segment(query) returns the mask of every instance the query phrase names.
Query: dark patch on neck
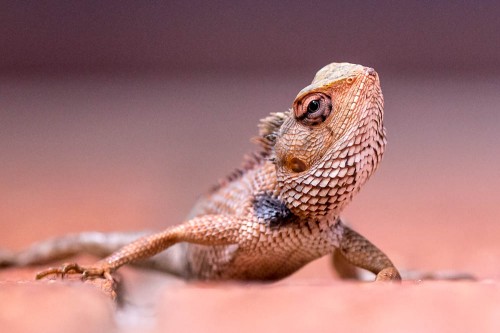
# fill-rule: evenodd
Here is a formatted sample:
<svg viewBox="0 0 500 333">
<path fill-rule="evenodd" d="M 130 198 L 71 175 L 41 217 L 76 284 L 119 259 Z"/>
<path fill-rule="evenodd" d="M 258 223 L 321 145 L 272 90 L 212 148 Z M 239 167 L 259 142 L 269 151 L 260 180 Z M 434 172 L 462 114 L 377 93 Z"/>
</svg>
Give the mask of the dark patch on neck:
<svg viewBox="0 0 500 333">
<path fill-rule="evenodd" d="M 258 218 L 262 219 L 268 223 L 270 227 L 280 227 L 290 223 L 294 222 L 296 218 L 286 205 L 276 197 L 268 193 L 258 193 L 254 198 L 253 205 L 255 213 Z"/>
</svg>

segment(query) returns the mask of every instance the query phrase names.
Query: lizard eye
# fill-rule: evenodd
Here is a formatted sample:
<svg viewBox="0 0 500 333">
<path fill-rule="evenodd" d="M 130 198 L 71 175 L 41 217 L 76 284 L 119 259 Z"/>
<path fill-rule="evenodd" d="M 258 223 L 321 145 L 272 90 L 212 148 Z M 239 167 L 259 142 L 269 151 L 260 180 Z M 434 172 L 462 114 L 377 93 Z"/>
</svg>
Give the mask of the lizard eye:
<svg viewBox="0 0 500 333">
<path fill-rule="evenodd" d="M 304 124 L 309 125 L 316 125 L 321 123 L 325 121 L 331 112 L 332 108 L 331 100 L 326 95 L 319 93 L 315 93 L 305 97 L 296 107 L 294 111 L 297 119 L 301 120 Z"/>
<path fill-rule="evenodd" d="M 307 109 L 307 113 L 311 114 L 315 112 L 319 109 L 320 105 L 320 100 L 313 100 L 308 104 Z"/>
</svg>

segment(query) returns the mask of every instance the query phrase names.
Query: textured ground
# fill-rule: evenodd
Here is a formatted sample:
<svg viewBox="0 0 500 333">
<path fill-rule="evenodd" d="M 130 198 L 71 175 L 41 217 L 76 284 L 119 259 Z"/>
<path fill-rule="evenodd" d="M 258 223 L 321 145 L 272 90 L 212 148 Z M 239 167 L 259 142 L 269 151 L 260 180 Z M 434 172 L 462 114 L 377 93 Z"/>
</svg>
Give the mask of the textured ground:
<svg viewBox="0 0 500 333">
<path fill-rule="evenodd" d="M 32 282 L 34 269 L 11 269 L 0 272 L 0 332 L 78 332 L 117 331 L 122 332 L 199 331 L 208 332 L 272 330 L 286 332 L 302 331 L 439 332 L 496 332 L 500 326 L 499 210 L 500 184 L 500 113 L 499 80 L 492 77 L 457 76 L 439 77 L 407 77 L 381 73 L 386 102 L 386 123 L 389 134 L 388 152 L 380 170 L 344 214 L 354 227 L 386 251 L 400 268 L 423 271 L 458 271 L 476 274 L 478 282 L 408 281 L 400 285 L 339 282 L 329 270 L 327 259 L 315 262 L 288 279 L 274 284 L 189 284 L 154 273 L 124 269 L 124 306 L 118 308 L 95 287 L 74 282 Z M 269 112 L 286 109 L 298 91 L 311 77 L 311 73 L 298 73 L 288 76 L 226 76 L 210 74 L 193 77 L 52 77 L 0 78 L 0 143 L 0 194 L 0 248 L 18 249 L 40 239 L 75 231 L 157 229 L 182 221 L 197 194 L 240 163 L 241 153 L 252 149 L 247 139 L 256 132 L 256 121 Z"/>
</svg>

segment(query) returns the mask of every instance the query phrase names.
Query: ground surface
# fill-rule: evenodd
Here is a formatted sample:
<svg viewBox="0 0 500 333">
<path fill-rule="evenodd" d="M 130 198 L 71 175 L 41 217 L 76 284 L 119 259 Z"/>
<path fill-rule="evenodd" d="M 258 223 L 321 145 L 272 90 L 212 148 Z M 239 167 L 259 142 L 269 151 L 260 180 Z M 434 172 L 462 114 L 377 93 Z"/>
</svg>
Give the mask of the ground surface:
<svg viewBox="0 0 500 333">
<path fill-rule="evenodd" d="M 399 268 L 423 271 L 462 271 L 478 276 L 478 282 L 408 281 L 398 285 L 340 282 L 330 271 L 326 258 L 313 263 L 294 275 L 276 284 L 189 284 L 153 273 L 124 268 L 124 307 L 118 308 L 96 288 L 76 282 L 32 282 L 36 268 L 0 270 L 0 332 L 96 332 L 100 331 L 143 332 L 303 331 L 380 332 L 497 332 L 500 325 L 499 205 L 500 189 L 500 124 L 498 79 L 483 76 L 411 77 L 381 73 L 386 102 L 386 124 L 389 135 L 388 151 L 379 171 L 344 214 L 352 226 L 386 251 Z M 1 102 L 0 149 L 2 160 L 0 167 L 0 248 L 19 249 L 39 239 L 85 230 L 120 230 L 157 229 L 182 221 L 197 194 L 240 163 L 241 154 L 252 149 L 247 139 L 256 133 L 256 121 L 271 111 L 284 110 L 311 77 L 310 73 L 292 73 L 287 77 L 272 74 L 235 76 L 209 73 L 199 76 L 44 77 L 0 77 Z"/>
</svg>

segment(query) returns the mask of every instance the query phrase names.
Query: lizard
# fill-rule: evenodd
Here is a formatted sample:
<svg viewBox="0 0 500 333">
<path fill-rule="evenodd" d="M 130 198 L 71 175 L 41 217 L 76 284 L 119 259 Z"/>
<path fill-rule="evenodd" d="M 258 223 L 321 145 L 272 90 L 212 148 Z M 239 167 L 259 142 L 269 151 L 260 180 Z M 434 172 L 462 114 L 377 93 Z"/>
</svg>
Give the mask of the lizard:
<svg viewBox="0 0 500 333">
<path fill-rule="evenodd" d="M 188 280 L 210 280 L 275 281 L 288 276 L 315 259 L 330 254 L 342 276 L 350 277 L 349 267 L 359 267 L 375 273 L 377 281 L 401 281 L 400 274 L 388 257 L 368 240 L 345 224 L 339 215 L 377 168 L 382 158 L 386 143 L 386 132 L 383 122 L 384 102 L 378 74 L 373 68 L 347 63 L 331 63 L 318 71 L 312 82 L 299 92 L 289 111 L 272 113 L 259 123 L 259 136 L 253 138 L 260 150 L 246 158 L 243 166 L 200 197 L 186 221 L 156 233 L 110 233 L 88 232 L 58 237 L 38 243 L 15 254 L 0 254 L 0 266 L 22 266 L 46 263 L 84 252 L 102 257 L 95 264 L 83 266 L 76 263 L 66 263 L 59 267 L 47 268 L 36 275 L 37 279 L 55 275 L 79 274 L 83 280 L 101 278 L 112 281 L 114 272 L 125 264 L 137 264 L 157 269 Z"/>
</svg>

